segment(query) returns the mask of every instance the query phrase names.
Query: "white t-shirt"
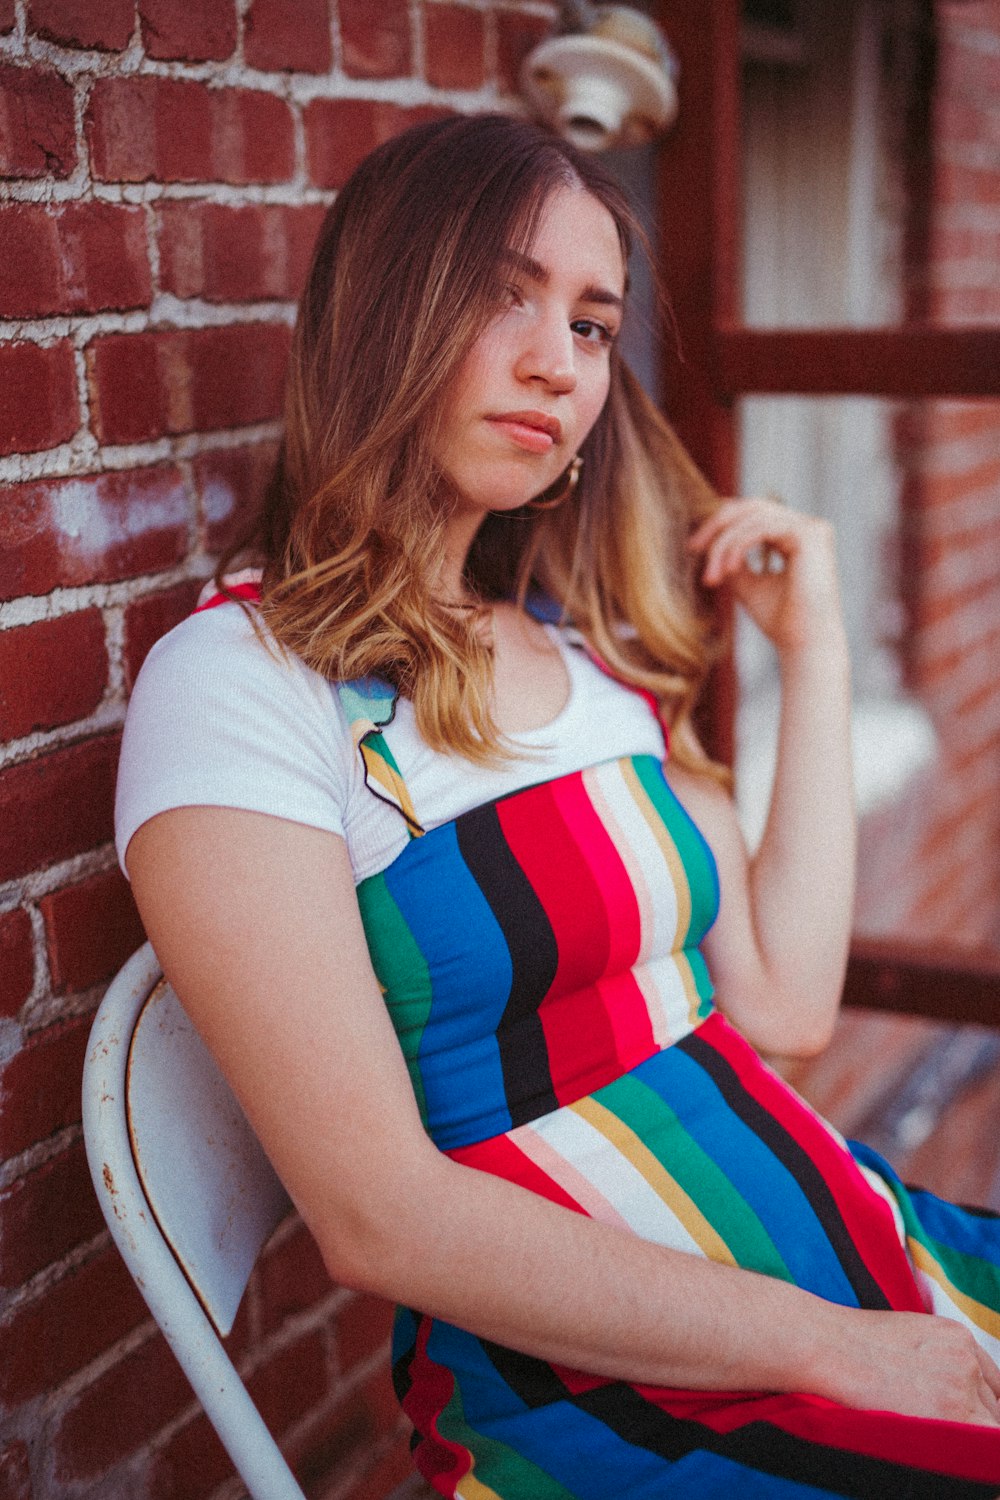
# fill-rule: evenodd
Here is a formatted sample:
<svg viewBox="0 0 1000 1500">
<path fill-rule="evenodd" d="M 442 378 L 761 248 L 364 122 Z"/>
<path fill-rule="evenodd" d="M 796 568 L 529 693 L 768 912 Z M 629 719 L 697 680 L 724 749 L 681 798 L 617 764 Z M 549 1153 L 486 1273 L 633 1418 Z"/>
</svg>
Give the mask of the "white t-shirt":
<svg viewBox="0 0 1000 1500">
<path fill-rule="evenodd" d="M 179 806 L 214 805 L 264 812 L 344 836 L 357 882 L 387 867 L 409 842 L 402 815 L 370 792 L 335 687 L 296 658 L 263 645 L 242 607 L 226 603 L 190 616 L 155 644 L 142 667 L 129 706 L 122 748 L 115 809 L 116 843 L 122 870 L 128 843 L 135 831 L 156 814 Z M 546 726 L 511 737 L 525 757 L 486 767 L 429 749 L 417 734 L 413 705 L 402 696 L 384 733 L 423 826 L 428 829 L 522 787 L 621 756 L 664 753 L 663 732 L 643 698 L 612 680 L 554 626 L 545 626 L 560 648 L 570 677 L 570 695 L 562 711 Z"/>
</svg>

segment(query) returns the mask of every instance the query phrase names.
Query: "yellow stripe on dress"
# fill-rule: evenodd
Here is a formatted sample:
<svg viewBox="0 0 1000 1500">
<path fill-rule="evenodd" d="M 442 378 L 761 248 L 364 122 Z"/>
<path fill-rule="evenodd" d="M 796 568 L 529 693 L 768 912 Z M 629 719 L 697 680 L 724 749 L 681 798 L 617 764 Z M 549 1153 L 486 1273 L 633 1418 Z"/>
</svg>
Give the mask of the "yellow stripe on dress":
<svg viewBox="0 0 1000 1500">
<path fill-rule="evenodd" d="M 620 1155 L 630 1162 L 657 1195 L 669 1208 L 705 1256 L 715 1261 L 736 1265 L 735 1258 L 722 1238 L 683 1188 L 628 1125 L 594 1098 L 587 1096 L 570 1107 L 608 1140 Z"/>
<path fill-rule="evenodd" d="M 501 1496 L 496 1491 L 482 1483 L 471 1472 L 462 1477 L 455 1489 L 455 1495 L 461 1497 L 461 1500 L 502 1500 Z"/>
<path fill-rule="evenodd" d="M 954 1308 L 975 1326 L 993 1338 L 1000 1340 L 1000 1313 L 962 1291 L 952 1283 L 940 1263 L 922 1242 L 910 1236 L 906 1242 L 913 1264 L 934 1282 Z"/>
</svg>

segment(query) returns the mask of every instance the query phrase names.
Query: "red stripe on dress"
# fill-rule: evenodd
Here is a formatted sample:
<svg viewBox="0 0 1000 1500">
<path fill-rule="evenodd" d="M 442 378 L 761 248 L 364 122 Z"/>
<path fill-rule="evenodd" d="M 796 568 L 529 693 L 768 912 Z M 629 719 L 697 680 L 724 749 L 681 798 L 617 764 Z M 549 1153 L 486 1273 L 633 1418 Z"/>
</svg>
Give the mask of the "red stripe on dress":
<svg viewBox="0 0 1000 1500">
<path fill-rule="evenodd" d="M 249 602 L 259 602 L 261 598 L 261 588 L 259 583 L 251 583 L 247 582 L 230 586 L 227 593 L 219 592 L 209 597 L 205 602 L 198 605 L 191 613 L 197 613 L 229 602 L 235 598 L 245 600 Z"/>
<path fill-rule="evenodd" d="M 438 1429 L 438 1420 L 452 1398 L 455 1385 L 454 1373 L 428 1356 L 427 1345 L 434 1323 L 429 1317 L 421 1317 L 418 1327 L 414 1355 L 410 1363 L 411 1387 L 402 1401 L 402 1408 L 422 1437 L 417 1448 L 420 1470 L 445 1496 L 454 1494 L 454 1485 L 473 1468 L 473 1458 L 467 1448 L 442 1436 Z M 444 1481 L 448 1487 L 440 1490 L 438 1480 Z"/>
<path fill-rule="evenodd" d="M 609 915 L 599 886 L 552 795 L 550 783 L 499 803 L 497 809 L 501 830 L 544 911 L 557 945 L 557 965 L 552 984 L 537 1011 L 543 1027 L 553 1089 L 558 1103 L 573 1103 L 580 1095 L 602 1085 L 622 1071 L 615 1032 L 594 982 L 605 973 L 611 944 Z"/>
<path fill-rule="evenodd" d="M 925 1307 L 899 1236 L 889 1204 L 871 1188 L 858 1165 L 806 1103 L 766 1068 L 751 1047 L 717 1012 L 705 1022 L 699 1034 L 732 1066 L 746 1092 L 788 1132 L 815 1165 L 830 1192 L 847 1231 L 865 1265 L 894 1309 L 925 1313 Z"/>
<path fill-rule="evenodd" d="M 1000 1429 L 911 1417 L 883 1411 L 852 1408 L 810 1393 L 769 1393 L 685 1391 L 636 1384 L 633 1389 L 644 1399 L 678 1419 L 696 1421 L 720 1435 L 736 1432 L 748 1424 L 766 1422 L 791 1435 L 836 1450 L 978 1482 L 996 1483 L 1000 1474 Z"/>
<path fill-rule="evenodd" d="M 552 1202 L 586 1215 L 586 1210 L 525 1153 L 507 1135 L 499 1135 L 488 1139 L 447 1151 L 449 1157 L 460 1164 L 475 1168 L 519 1185 Z"/>
</svg>

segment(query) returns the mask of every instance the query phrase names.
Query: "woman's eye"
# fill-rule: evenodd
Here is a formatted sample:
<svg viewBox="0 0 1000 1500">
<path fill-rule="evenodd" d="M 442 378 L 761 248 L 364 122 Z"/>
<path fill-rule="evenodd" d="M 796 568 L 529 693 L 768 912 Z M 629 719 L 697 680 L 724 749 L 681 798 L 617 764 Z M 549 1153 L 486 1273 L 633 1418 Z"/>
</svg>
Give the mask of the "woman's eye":
<svg viewBox="0 0 1000 1500">
<path fill-rule="evenodd" d="M 601 322 L 591 319 L 576 319 L 571 325 L 572 331 L 588 342 L 612 344 L 616 336 L 613 331 Z"/>
<path fill-rule="evenodd" d="M 524 305 L 524 296 L 521 288 L 512 283 L 505 285 L 502 295 L 504 307 L 519 307 Z"/>
</svg>

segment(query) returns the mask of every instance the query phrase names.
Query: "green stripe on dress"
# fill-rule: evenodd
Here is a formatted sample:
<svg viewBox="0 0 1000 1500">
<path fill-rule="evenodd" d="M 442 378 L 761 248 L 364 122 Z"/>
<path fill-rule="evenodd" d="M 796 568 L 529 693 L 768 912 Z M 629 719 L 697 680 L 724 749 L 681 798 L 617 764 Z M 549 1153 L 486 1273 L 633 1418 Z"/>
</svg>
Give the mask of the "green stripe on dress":
<svg viewBox="0 0 1000 1500">
<path fill-rule="evenodd" d="M 688 930 L 678 935 L 686 948 L 690 945 L 692 932 L 699 938 L 707 930 L 715 915 L 717 876 L 707 846 L 686 812 L 664 780 L 660 764 L 653 756 L 635 756 L 632 761 L 638 779 L 665 826 L 677 849 L 690 891 L 691 913 Z"/>
<path fill-rule="evenodd" d="M 425 1125 L 428 1119 L 425 1093 L 418 1060 L 420 1047 L 432 1006 L 432 989 L 428 964 L 389 889 L 383 873 L 366 878 L 357 886 L 356 893 L 376 975 L 385 995 L 391 997 L 387 1004 L 409 1071 L 421 1117 Z"/>
<path fill-rule="evenodd" d="M 530 1496 L 532 1500 L 576 1500 L 575 1495 L 510 1446 L 492 1438 L 473 1428 L 466 1421 L 459 1388 L 456 1381 L 452 1395 L 436 1422 L 437 1432 L 448 1442 L 459 1445 L 475 1455 L 474 1479 L 503 1496 Z M 461 1493 L 462 1480 L 458 1480 L 457 1492 Z"/>
<path fill-rule="evenodd" d="M 735 1263 L 785 1281 L 793 1281 L 792 1275 L 759 1217 L 727 1178 L 724 1171 L 688 1133 L 678 1117 L 657 1092 L 632 1075 L 628 1074 L 594 1093 L 594 1097 L 620 1118 L 643 1142 L 693 1202 L 729 1250 Z"/>
</svg>

